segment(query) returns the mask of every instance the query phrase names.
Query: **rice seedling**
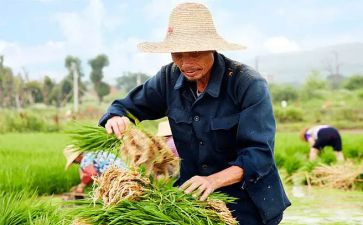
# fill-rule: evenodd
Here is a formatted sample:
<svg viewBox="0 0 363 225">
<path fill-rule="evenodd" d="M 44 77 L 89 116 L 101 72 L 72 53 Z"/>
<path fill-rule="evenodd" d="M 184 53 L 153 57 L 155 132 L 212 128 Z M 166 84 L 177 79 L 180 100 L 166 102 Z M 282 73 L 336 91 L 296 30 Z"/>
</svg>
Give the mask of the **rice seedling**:
<svg viewBox="0 0 363 225">
<path fill-rule="evenodd" d="M 17 193 L 10 193 L 0 192 L 0 224 L 5 225 L 12 224 L 10 225 L 31 224 L 64 224 L 62 217 L 56 206 L 47 201 L 36 198 L 36 192 L 30 192 L 22 191 Z"/>
<path fill-rule="evenodd" d="M 328 166 L 323 164 L 317 167 L 310 173 L 308 178 L 311 185 L 315 185 L 321 187 L 329 187 L 347 190 L 353 189 L 355 184 L 363 182 L 359 177 L 363 174 L 363 167 L 361 163 L 361 165 L 357 165 L 350 161 L 345 162 L 340 164 Z"/>
<path fill-rule="evenodd" d="M 234 199 L 218 193 L 212 194 L 207 201 L 200 201 L 196 199 L 191 195 L 186 194 L 181 190 L 174 186 L 175 179 L 155 179 L 151 176 L 150 178 L 142 177 L 134 171 L 122 171 L 117 168 L 110 168 L 101 176 L 108 177 L 99 181 L 101 192 L 96 189 L 96 193 L 93 199 L 88 199 L 74 202 L 78 207 L 73 208 L 70 214 L 77 218 L 73 224 L 201 224 L 237 224 L 235 220 L 226 206 L 224 202 L 232 202 Z M 115 176 L 116 182 L 109 178 L 117 174 L 123 176 L 122 178 Z M 120 198 L 117 192 L 129 193 L 125 196 Z M 129 183 L 132 179 L 135 183 Z"/>
<path fill-rule="evenodd" d="M 122 139 L 119 140 L 116 136 L 107 134 L 104 128 L 86 124 L 79 124 L 73 129 L 68 131 L 72 140 L 72 144 L 74 148 L 83 152 L 90 151 L 99 151 L 101 150 L 111 152 L 121 157 L 131 168 L 143 166 L 146 170 L 146 175 L 155 174 L 158 176 L 168 177 L 177 175 L 179 171 L 179 158 L 175 157 L 162 138 L 153 136 L 146 131 L 139 125 L 131 125 L 124 133 Z"/>
<path fill-rule="evenodd" d="M 192 195 L 188 195 L 174 186 L 175 180 L 171 178 L 179 173 L 179 158 L 175 157 L 162 138 L 152 136 L 139 126 L 131 125 L 124 133 L 122 139 L 110 138 L 103 129 L 86 126 L 81 126 L 78 130 L 74 130 L 71 137 L 75 140 L 73 144 L 82 151 L 93 151 L 97 149 L 97 145 L 103 146 L 102 150 L 111 151 L 120 150 L 120 155 L 128 165 L 128 171 L 112 167 L 99 177 L 95 177 L 94 190 L 92 198 L 79 202 L 74 203 L 79 206 L 72 210 L 76 219 L 73 224 L 198 224 L 237 224 L 224 202 L 231 202 L 233 199 L 221 194 L 213 194 L 208 201 L 202 202 L 196 199 Z"/>
</svg>

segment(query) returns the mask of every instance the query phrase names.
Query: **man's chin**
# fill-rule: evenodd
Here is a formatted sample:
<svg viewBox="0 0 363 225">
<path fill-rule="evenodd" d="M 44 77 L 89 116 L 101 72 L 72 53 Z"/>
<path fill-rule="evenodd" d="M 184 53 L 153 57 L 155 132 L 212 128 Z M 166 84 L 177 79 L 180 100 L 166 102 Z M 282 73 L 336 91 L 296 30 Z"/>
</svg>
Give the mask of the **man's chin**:
<svg viewBox="0 0 363 225">
<path fill-rule="evenodd" d="M 184 77 L 189 81 L 195 81 L 199 79 L 200 79 L 200 77 L 196 75 L 197 76 L 189 76 L 184 74 Z"/>
</svg>

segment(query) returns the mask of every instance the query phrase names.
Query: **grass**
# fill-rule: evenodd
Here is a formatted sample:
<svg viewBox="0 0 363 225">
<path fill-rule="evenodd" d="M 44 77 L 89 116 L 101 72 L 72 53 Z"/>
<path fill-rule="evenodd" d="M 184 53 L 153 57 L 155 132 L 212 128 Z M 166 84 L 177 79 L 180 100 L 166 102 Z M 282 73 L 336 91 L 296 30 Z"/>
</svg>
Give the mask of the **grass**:
<svg viewBox="0 0 363 225">
<path fill-rule="evenodd" d="M 64 224 L 64 220 L 62 214 L 59 210 L 57 205 L 52 204 L 52 202 L 42 199 L 37 198 L 37 195 L 33 192 L 22 191 L 15 193 L 16 192 L 10 193 L 0 192 L 0 225 L 19 225 L 23 224 L 42 225 L 51 225 Z"/>
<path fill-rule="evenodd" d="M 57 205 L 52 203 L 54 198 L 44 198 L 39 196 L 44 195 L 51 195 L 68 191 L 71 187 L 79 182 L 77 168 L 73 167 L 68 171 L 64 171 L 65 160 L 62 153 L 63 148 L 71 141 L 65 133 L 8 133 L 0 135 L 0 225 L 6 224 L 59 224 L 64 223 L 62 213 Z M 309 145 L 299 140 L 297 132 L 280 132 L 276 134 L 275 153 L 275 159 L 281 172 L 293 175 L 302 170 L 307 171 L 311 171 L 317 164 L 317 162 L 308 162 Z M 363 133 L 343 133 L 343 148 L 345 156 L 358 162 L 362 162 L 363 154 Z M 330 150 L 326 150 L 321 156 L 321 161 L 329 163 L 334 163 L 331 156 L 334 153 Z M 308 204 L 302 199 L 292 198 L 293 205 L 304 207 L 303 205 Z M 316 204 L 309 204 L 313 212 L 320 209 L 322 205 Z M 302 210 L 295 212 L 305 216 L 310 214 Z M 289 223 L 293 220 L 291 216 L 284 224 L 300 224 L 298 223 Z M 155 129 L 155 123 L 147 123 L 151 128 Z M 336 204 L 343 204 L 341 199 L 339 198 Z M 305 200 L 314 202 L 314 198 Z M 329 224 L 346 224 L 338 222 Z M 322 216 L 326 216 L 327 212 L 323 212 Z M 16 218 L 20 218 L 18 223 L 16 223 Z M 349 202 L 349 199 L 344 199 L 345 202 Z M 349 205 L 344 204 L 348 210 Z M 355 196 L 350 200 L 355 201 Z M 344 192 L 350 196 L 349 192 Z M 362 194 L 362 192 L 353 192 L 358 193 Z M 332 194 L 332 198 L 336 194 Z"/>
<path fill-rule="evenodd" d="M 76 168 L 72 168 L 68 171 L 64 171 L 65 161 L 62 153 L 63 148 L 69 143 L 69 139 L 65 134 L 55 133 L 50 133 L 46 134 L 40 133 L 29 133 L 25 134 L 9 133 L 0 135 L 0 191 L 9 192 L 18 192 L 25 190 L 30 192 L 34 191 L 39 194 L 53 194 L 67 191 L 72 186 L 76 184 L 79 180 Z"/>
</svg>

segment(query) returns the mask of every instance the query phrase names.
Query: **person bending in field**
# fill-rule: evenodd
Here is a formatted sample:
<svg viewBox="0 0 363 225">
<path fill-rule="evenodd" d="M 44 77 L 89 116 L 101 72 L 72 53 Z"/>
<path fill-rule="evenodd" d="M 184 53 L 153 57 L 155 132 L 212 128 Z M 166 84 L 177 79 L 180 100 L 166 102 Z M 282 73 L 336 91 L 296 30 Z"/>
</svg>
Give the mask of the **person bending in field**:
<svg viewBox="0 0 363 225">
<path fill-rule="evenodd" d="M 177 151 L 172 134 L 171 127 L 170 129 L 169 121 L 163 121 L 158 124 L 158 129 L 156 135 L 157 136 L 166 138 L 165 139 L 165 141 L 167 145 L 176 157 L 179 157 L 178 151 Z"/>
<path fill-rule="evenodd" d="M 77 193 L 83 193 L 86 187 L 93 182 L 93 177 L 101 175 L 104 172 L 111 166 L 117 166 L 115 167 L 126 169 L 127 167 L 125 163 L 118 157 L 111 153 L 102 151 L 92 152 L 83 153 L 79 151 L 75 151 L 72 147 L 67 147 L 64 151 L 64 155 L 67 161 L 65 168 L 66 170 L 73 164 L 80 164 L 79 175 L 80 173 L 80 178 L 81 182 L 76 186 L 72 187 L 71 191 Z"/>
<path fill-rule="evenodd" d="M 334 149 L 336 156 L 337 160 L 341 161 L 345 160 L 342 151 L 342 144 L 341 137 L 337 129 L 328 125 L 318 125 L 310 128 L 305 128 L 300 134 L 300 138 L 304 141 L 308 142 L 310 146 L 310 150 L 309 157 L 310 161 L 315 160 L 320 151 L 326 146 L 330 146 Z"/>
</svg>

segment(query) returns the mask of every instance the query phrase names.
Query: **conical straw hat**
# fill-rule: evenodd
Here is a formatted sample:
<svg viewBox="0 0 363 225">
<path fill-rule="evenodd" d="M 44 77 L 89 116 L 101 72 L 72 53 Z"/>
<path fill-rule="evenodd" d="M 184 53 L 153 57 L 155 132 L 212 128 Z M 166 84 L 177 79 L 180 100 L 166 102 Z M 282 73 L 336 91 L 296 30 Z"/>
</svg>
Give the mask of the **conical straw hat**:
<svg viewBox="0 0 363 225">
<path fill-rule="evenodd" d="M 196 3 L 183 3 L 174 8 L 170 16 L 166 37 L 163 42 L 147 42 L 141 43 L 137 46 L 141 51 L 148 52 L 159 53 L 182 52 L 218 50 L 235 50 L 244 49 L 245 47 L 241 45 L 227 42 L 223 38 L 219 36 L 214 25 L 211 13 L 204 5 Z"/>
<path fill-rule="evenodd" d="M 73 145 L 71 145 L 67 146 L 64 150 L 64 152 L 63 152 L 67 162 L 66 161 L 65 169 L 67 170 L 78 156 L 81 154 L 81 151 L 77 150 Z"/>
<path fill-rule="evenodd" d="M 163 137 L 168 136 L 172 136 L 172 134 L 170 126 L 168 121 L 163 121 L 158 124 L 158 130 L 156 136 Z"/>
</svg>

